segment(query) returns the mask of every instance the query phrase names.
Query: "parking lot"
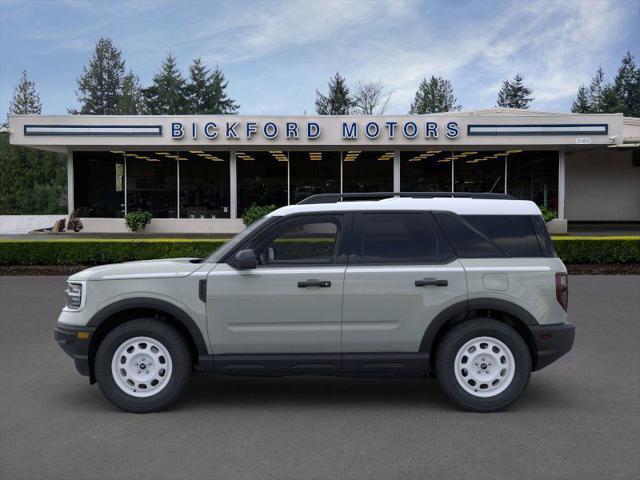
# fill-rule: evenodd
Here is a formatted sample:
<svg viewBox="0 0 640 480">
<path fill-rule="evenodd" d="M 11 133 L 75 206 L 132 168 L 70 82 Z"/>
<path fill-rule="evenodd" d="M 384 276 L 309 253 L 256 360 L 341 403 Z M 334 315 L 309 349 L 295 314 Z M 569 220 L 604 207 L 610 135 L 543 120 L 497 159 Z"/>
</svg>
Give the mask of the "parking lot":
<svg viewBox="0 0 640 480">
<path fill-rule="evenodd" d="M 65 277 L 0 277 L 0 478 L 5 479 L 180 479 L 397 479 L 454 478 L 497 479 L 549 478 L 568 479 L 638 478 L 640 474 L 640 276 L 571 276 L 570 281 L 570 317 L 578 329 L 574 350 L 555 364 L 533 375 L 526 394 L 506 412 L 491 414 L 466 413 L 455 408 L 442 395 L 436 381 L 293 377 L 272 379 L 217 377 L 195 377 L 185 395 L 169 411 L 145 416 L 122 413 L 105 400 L 98 389 L 76 373 L 71 361 L 53 341 L 53 327 L 63 299 Z"/>
</svg>

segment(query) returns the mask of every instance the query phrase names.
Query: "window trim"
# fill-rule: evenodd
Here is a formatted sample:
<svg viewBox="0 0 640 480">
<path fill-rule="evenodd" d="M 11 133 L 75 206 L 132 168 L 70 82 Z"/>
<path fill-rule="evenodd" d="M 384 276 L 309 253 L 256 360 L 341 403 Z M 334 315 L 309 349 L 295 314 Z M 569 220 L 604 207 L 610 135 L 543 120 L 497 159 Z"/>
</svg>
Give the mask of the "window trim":
<svg viewBox="0 0 640 480">
<path fill-rule="evenodd" d="M 422 266 L 446 265 L 458 259 L 457 253 L 444 233 L 435 218 L 432 210 L 372 210 L 370 211 L 362 211 L 354 213 L 354 227 L 352 232 L 348 260 L 349 266 L 400 266 Z M 358 260 L 359 245 L 363 239 L 364 231 L 363 227 L 364 223 L 364 216 L 370 214 L 409 214 L 420 215 L 424 217 L 431 217 L 432 224 L 451 251 L 451 256 L 442 260 L 429 262 L 403 261 L 381 261 L 375 262 Z"/>
</svg>

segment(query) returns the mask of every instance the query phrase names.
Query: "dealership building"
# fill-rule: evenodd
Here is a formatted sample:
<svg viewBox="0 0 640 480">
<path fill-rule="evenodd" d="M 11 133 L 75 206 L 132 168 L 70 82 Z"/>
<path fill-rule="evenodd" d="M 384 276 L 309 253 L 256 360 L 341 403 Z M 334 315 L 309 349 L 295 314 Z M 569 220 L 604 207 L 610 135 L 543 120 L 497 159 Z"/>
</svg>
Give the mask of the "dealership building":
<svg viewBox="0 0 640 480">
<path fill-rule="evenodd" d="M 556 212 L 558 219 L 549 224 L 553 232 L 566 232 L 568 222 L 640 222 L 640 118 L 626 118 L 621 114 L 568 114 L 506 109 L 405 116 L 250 116 L 239 115 L 153 116 L 11 116 L 9 120 L 10 142 L 17 145 L 62 153 L 68 157 L 68 211 L 78 210 L 87 232 L 125 232 L 123 217 L 129 211 L 147 210 L 154 216 L 148 232 L 233 233 L 242 229 L 241 215 L 253 204 L 282 206 L 295 203 L 314 193 L 361 192 L 482 192 L 507 193 L 517 198 L 531 200 Z"/>
</svg>

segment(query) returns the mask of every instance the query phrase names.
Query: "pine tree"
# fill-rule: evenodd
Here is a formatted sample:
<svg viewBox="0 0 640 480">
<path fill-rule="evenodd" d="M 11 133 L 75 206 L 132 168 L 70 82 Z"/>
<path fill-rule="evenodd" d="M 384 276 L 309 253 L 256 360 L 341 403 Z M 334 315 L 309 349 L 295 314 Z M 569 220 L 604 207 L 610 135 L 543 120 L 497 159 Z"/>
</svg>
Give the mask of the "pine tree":
<svg viewBox="0 0 640 480">
<path fill-rule="evenodd" d="M 534 98 L 529 96 L 533 93 L 532 89 L 526 87 L 523 82 L 524 78 L 518 73 L 514 77 L 512 81 L 506 80 L 503 82 L 502 87 L 498 94 L 497 106 L 504 108 L 527 109 Z"/>
<path fill-rule="evenodd" d="M 206 113 L 219 114 L 236 114 L 240 106 L 233 100 L 227 97 L 226 90 L 228 84 L 222 71 L 221 71 L 217 65 L 208 82 L 208 89 L 210 92 L 209 106 Z"/>
<path fill-rule="evenodd" d="M 170 115 L 188 113 L 188 105 L 185 88 L 186 85 L 178 66 L 175 58 L 170 52 L 163 62 L 159 73 L 154 76 L 152 86 L 142 91 L 146 100 L 146 107 L 150 114 L 165 114 Z"/>
<path fill-rule="evenodd" d="M 574 113 L 591 113 L 591 105 L 589 96 L 589 92 L 585 86 L 581 85 L 578 90 L 576 98 L 572 103 L 571 112 Z"/>
<path fill-rule="evenodd" d="M 591 106 L 591 113 L 600 113 L 604 112 L 604 101 L 603 97 L 605 89 L 607 87 L 603 70 L 600 65 L 597 70 L 589 85 L 589 102 Z"/>
<path fill-rule="evenodd" d="M 144 113 L 144 100 L 138 77 L 130 71 L 122 80 L 121 91 L 117 101 L 116 110 L 117 114 L 126 115 L 138 115 Z"/>
<path fill-rule="evenodd" d="M 329 80 L 329 91 L 327 97 L 316 89 L 316 110 L 319 115 L 345 115 L 350 114 L 355 101 L 351 98 L 345 79 L 337 72 L 334 77 Z"/>
<path fill-rule="evenodd" d="M 204 64 L 201 59 L 195 59 L 189 69 L 190 76 L 188 84 L 186 86 L 186 92 L 190 113 L 195 114 L 236 114 L 239 107 L 233 100 L 228 98 L 225 92 L 228 84 L 223 73 L 217 65 L 211 74 Z"/>
<path fill-rule="evenodd" d="M 83 73 L 77 81 L 78 85 L 77 98 L 81 105 L 80 113 L 85 114 L 112 115 L 117 113 L 117 106 L 122 87 L 122 83 L 125 72 L 125 64 L 120 50 L 116 48 L 112 41 L 107 38 L 100 38 L 96 45 L 95 50 L 88 67 L 83 67 Z"/>
<path fill-rule="evenodd" d="M 625 116 L 640 117 L 640 70 L 636 65 L 633 55 L 628 51 L 623 58 L 614 81 L 613 87 L 616 93 L 621 109 Z"/>
<path fill-rule="evenodd" d="M 456 104 L 457 100 L 453 93 L 453 88 L 450 81 L 440 77 L 431 76 L 429 80 L 425 78 L 421 81 L 410 109 L 409 114 L 422 114 L 443 112 L 456 111 L 460 110 L 461 106 Z"/>
<path fill-rule="evenodd" d="M 26 70 L 23 70 L 19 84 L 14 88 L 14 95 L 10 103 L 9 109 L 9 113 L 18 115 L 33 114 L 41 114 L 42 106 L 41 102 L 33 81 L 28 80 Z"/>
</svg>

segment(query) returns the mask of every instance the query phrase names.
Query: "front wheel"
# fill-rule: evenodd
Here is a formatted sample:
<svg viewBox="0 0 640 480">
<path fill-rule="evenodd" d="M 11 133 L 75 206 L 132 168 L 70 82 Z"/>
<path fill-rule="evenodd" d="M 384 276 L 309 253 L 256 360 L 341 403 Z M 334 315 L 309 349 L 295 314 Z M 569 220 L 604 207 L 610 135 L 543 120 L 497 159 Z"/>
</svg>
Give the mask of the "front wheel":
<svg viewBox="0 0 640 480">
<path fill-rule="evenodd" d="M 531 369 L 531 357 L 528 347 L 520 335 L 510 326 L 492 319 L 474 319 L 462 323 L 454 327 L 444 338 L 438 349 L 436 357 L 436 375 L 446 395 L 456 403 L 467 410 L 479 412 L 489 412 L 501 410 L 517 400 L 524 391 L 529 381 Z"/>
<path fill-rule="evenodd" d="M 188 346 L 179 331 L 171 326 L 153 319 L 135 319 L 119 325 L 106 335 L 99 347 L 95 358 L 95 371 L 96 379 L 103 393 L 113 404 L 126 411 L 137 413 L 149 413 L 162 410 L 172 403 L 182 392 L 188 383 L 192 367 L 192 360 Z"/>
</svg>

